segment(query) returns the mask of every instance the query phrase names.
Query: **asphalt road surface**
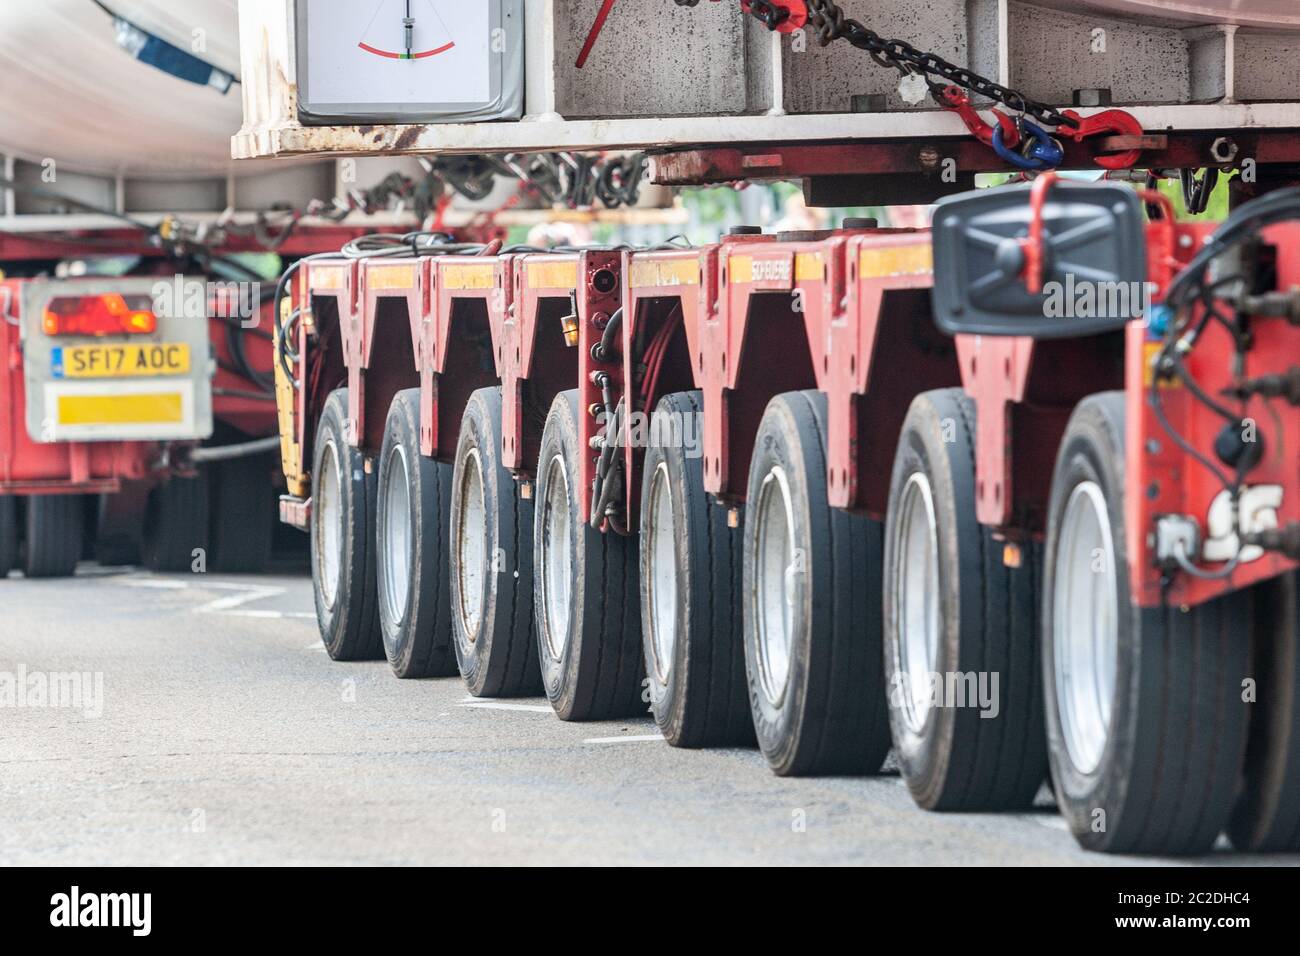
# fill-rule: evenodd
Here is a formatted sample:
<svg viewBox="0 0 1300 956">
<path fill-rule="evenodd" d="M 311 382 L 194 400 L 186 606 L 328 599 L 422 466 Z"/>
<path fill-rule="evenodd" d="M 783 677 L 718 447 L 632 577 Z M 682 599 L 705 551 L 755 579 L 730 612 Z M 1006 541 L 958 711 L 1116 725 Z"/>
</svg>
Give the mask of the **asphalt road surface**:
<svg viewBox="0 0 1300 956">
<path fill-rule="evenodd" d="M 204 575 L 167 577 L 87 568 L 75 581 L 0 581 L 0 671 L 27 688 L 0 707 L 0 864 L 38 865 L 271 864 L 943 864 L 1115 865 L 1164 861 L 1100 857 L 1079 851 L 1043 794 L 1040 812 L 1006 815 L 936 815 L 917 810 L 898 776 L 795 780 L 775 778 L 754 750 L 680 751 L 663 744 L 650 719 L 570 725 L 556 720 L 545 700 L 482 702 L 469 699 L 459 678 L 399 683 L 384 663 L 330 663 L 318 641 L 309 580 L 300 576 L 230 578 Z M 1221 851 L 1203 862 L 1300 864 L 1300 857 L 1237 858 Z"/>
</svg>

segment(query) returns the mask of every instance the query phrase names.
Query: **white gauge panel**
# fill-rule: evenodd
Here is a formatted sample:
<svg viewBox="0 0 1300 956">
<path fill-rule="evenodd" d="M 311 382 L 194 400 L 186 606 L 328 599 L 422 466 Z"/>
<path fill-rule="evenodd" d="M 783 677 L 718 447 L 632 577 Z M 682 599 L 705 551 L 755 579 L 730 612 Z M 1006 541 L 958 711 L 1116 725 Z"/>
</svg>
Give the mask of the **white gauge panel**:
<svg viewBox="0 0 1300 956">
<path fill-rule="evenodd" d="M 409 123 L 464 122 L 518 118 L 522 114 L 524 58 L 523 0 L 297 0 L 297 71 L 300 118 L 304 124 Z"/>
</svg>

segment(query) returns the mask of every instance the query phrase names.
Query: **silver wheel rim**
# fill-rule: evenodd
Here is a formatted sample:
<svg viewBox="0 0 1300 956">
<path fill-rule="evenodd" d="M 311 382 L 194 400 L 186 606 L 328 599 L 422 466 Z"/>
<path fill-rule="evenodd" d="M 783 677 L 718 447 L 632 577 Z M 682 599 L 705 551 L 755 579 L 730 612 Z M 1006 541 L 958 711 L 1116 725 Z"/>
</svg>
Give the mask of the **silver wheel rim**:
<svg viewBox="0 0 1300 956">
<path fill-rule="evenodd" d="M 796 562 L 793 509 L 787 476 L 780 466 L 773 468 L 763 480 L 756 511 L 756 561 L 755 594 L 760 681 L 764 694 L 774 706 L 783 700 L 790 671 L 795 619 L 803 577 Z"/>
<path fill-rule="evenodd" d="M 383 520 L 383 547 L 380 553 L 382 573 L 382 590 L 391 621 L 402 621 L 405 615 L 410 584 L 411 559 L 410 493 L 408 464 L 404 448 L 397 446 L 392 449 L 385 473 Z"/>
<path fill-rule="evenodd" d="M 554 660 L 561 660 L 569 635 L 572 598 L 572 570 L 573 552 L 570 533 L 570 512 L 568 479 L 563 459 L 557 455 L 548 463 L 546 477 L 546 494 L 543 511 L 541 556 L 542 560 L 543 609 L 545 638 L 548 650 Z"/>
<path fill-rule="evenodd" d="M 647 540 L 645 544 L 649 558 L 649 576 L 647 582 L 647 595 L 650 609 L 651 641 L 657 679 L 663 686 L 667 684 L 674 659 L 677 636 L 677 603 L 678 599 L 676 553 L 677 531 L 667 464 L 660 462 L 652 478 L 648 507 Z"/>
<path fill-rule="evenodd" d="M 462 624 L 470 642 L 476 641 L 482 618 L 485 575 L 487 563 L 486 516 L 481 461 L 477 448 L 471 450 L 465 461 L 460 488 L 458 519 L 459 534 L 457 543 L 459 600 Z"/>
<path fill-rule="evenodd" d="M 1114 547 L 1107 504 L 1100 486 L 1090 481 L 1075 486 L 1066 505 L 1058 538 L 1053 589 L 1053 660 L 1058 712 L 1067 754 L 1080 774 L 1092 774 L 1100 764 L 1107 744 L 1117 677 L 1118 613 L 1118 589 Z"/>
<path fill-rule="evenodd" d="M 926 476 L 918 472 L 909 477 L 900 499 L 895 552 L 898 556 L 894 569 L 893 596 L 895 612 L 895 662 L 903 684 L 901 696 L 905 721 L 912 732 L 921 733 L 932 707 L 931 680 L 937 666 L 940 631 L 940 591 L 938 581 L 939 562 L 936 519 L 931 486 Z"/>
<path fill-rule="evenodd" d="M 328 440 L 323 449 L 313 504 L 313 513 L 316 529 L 316 544 L 315 567 L 321 596 L 327 609 L 333 610 L 337 598 L 342 560 L 342 540 L 341 463 L 334 440 Z"/>
</svg>

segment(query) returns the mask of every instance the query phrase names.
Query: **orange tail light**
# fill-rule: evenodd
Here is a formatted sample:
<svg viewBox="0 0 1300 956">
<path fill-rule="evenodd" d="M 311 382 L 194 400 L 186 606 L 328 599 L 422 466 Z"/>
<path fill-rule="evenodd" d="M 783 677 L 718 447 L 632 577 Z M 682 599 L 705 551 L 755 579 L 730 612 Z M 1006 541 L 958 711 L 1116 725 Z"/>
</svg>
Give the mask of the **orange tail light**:
<svg viewBox="0 0 1300 956">
<path fill-rule="evenodd" d="M 118 294 L 85 296 L 63 296 L 52 299 L 45 307 L 42 326 L 46 336 L 101 336 L 127 334 L 153 334 L 157 329 L 157 318 L 152 309 L 152 304 L 148 296 L 125 296 Z"/>
</svg>

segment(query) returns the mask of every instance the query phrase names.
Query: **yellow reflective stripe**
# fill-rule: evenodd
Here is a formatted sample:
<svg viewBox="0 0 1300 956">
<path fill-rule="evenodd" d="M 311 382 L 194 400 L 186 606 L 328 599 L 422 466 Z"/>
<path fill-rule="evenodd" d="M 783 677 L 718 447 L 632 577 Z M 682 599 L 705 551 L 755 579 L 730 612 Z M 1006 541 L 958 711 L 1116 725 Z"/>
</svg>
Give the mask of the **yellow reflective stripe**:
<svg viewBox="0 0 1300 956">
<path fill-rule="evenodd" d="M 388 265 L 371 267 L 367 271 L 367 283 L 370 290 L 375 291 L 407 291 L 415 289 L 417 284 L 416 267 L 410 263 L 406 265 Z"/>
<path fill-rule="evenodd" d="M 798 253 L 795 258 L 795 281 L 819 281 L 825 279 L 825 268 L 822 253 Z"/>
<path fill-rule="evenodd" d="M 309 283 L 311 288 L 322 290 L 341 290 L 346 288 L 347 282 L 347 267 L 341 266 L 312 266 L 309 275 Z"/>
<path fill-rule="evenodd" d="M 863 248 L 860 253 L 859 272 L 861 278 L 878 278 L 892 276 L 925 274 L 933 271 L 933 258 L 932 247 L 927 243 L 893 247 L 877 247 Z"/>
<path fill-rule="evenodd" d="M 695 286 L 700 284 L 701 278 L 700 264 L 697 258 L 679 259 L 634 261 L 630 273 L 630 285 L 634 288 L 649 288 L 679 286 Z"/>
<path fill-rule="evenodd" d="M 728 261 L 729 279 L 734 284 L 742 284 L 763 282 L 789 284 L 793 278 L 793 257 L 788 255 L 782 256 L 770 256 L 758 257 L 750 255 L 731 256 Z"/>
<path fill-rule="evenodd" d="M 478 290 L 489 290 L 495 286 L 495 267 L 491 264 L 451 264 L 443 267 L 440 272 L 444 289 L 455 291 Z"/>
<path fill-rule="evenodd" d="M 528 262 L 527 267 L 527 281 L 529 289 L 576 289 L 578 285 L 578 262 Z"/>
</svg>

